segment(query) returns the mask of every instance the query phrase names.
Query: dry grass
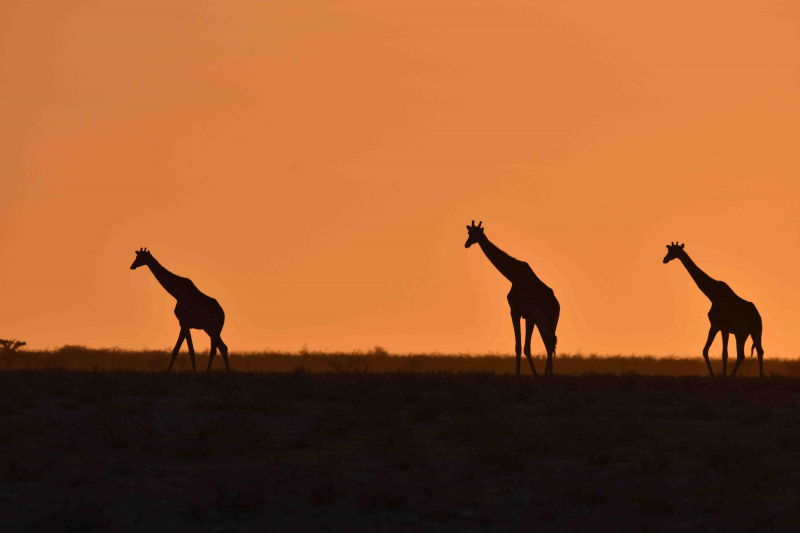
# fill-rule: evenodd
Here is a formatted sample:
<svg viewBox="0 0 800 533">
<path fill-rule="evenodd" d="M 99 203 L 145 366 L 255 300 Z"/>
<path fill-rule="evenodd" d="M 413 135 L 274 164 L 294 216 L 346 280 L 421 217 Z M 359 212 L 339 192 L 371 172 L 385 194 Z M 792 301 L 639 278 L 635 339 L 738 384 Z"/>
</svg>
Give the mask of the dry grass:
<svg viewBox="0 0 800 533">
<path fill-rule="evenodd" d="M 390 355 L 377 346 L 372 352 L 326 353 L 302 351 L 298 353 L 274 352 L 231 353 L 230 358 L 231 369 L 248 372 L 288 372 L 299 370 L 314 372 L 485 372 L 499 374 L 515 373 L 515 357 L 506 355 L 464 355 L 428 354 Z M 25 351 L 5 356 L 0 362 L 0 368 L 13 369 L 46 370 L 158 371 L 167 369 L 172 353 L 165 351 L 133 351 L 114 349 L 91 349 L 80 346 L 65 346 L 55 351 Z M 701 356 L 689 358 L 624 355 L 607 356 L 562 354 L 556 357 L 554 369 L 557 374 L 578 375 L 585 373 L 599 373 L 655 375 L 707 375 L 705 363 Z M 766 358 L 764 364 L 765 375 L 800 376 L 800 360 Z M 754 376 L 758 374 L 757 358 L 746 358 L 739 370 L 739 376 Z M 173 368 L 178 371 L 192 370 L 188 354 L 181 352 Z M 206 370 L 208 351 L 197 354 L 197 369 Z M 544 370 L 545 359 L 543 355 L 536 355 L 533 361 L 540 373 Z M 711 360 L 716 373 L 721 372 L 721 360 L 718 355 Z M 219 354 L 214 360 L 214 370 L 225 369 Z M 522 372 L 530 375 L 528 363 L 523 357 Z M 729 372 L 736 360 L 733 356 L 729 361 Z"/>
</svg>

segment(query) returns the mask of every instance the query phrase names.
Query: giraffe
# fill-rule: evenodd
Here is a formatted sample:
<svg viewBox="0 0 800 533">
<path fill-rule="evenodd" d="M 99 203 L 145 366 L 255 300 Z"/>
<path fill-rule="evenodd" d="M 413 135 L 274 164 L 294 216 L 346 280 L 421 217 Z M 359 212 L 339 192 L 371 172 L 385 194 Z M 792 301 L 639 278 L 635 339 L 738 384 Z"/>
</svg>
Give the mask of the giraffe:
<svg viewBox="0 0 800 533">
<path fill-rule="evenodd" d="M 737 360 L 730 377 L 733 377 L 745 357 L 745 343 L 748 337 L 752 335 L 751 357 L 754 349 L 758 351 L 759 375 L 763 378 L 763 349 L 761 344 L 762 328 L 762 320 L 754 304 L 739 297 L 726 283 L 712 279 L 695 264 L 684 250 L 684 244 L 673 243 L 667 246 L 668 252 L 663 261 L 665 264 L 674 259 L 679 259 L 699 288 L 713 303 L 709 312 L 710 328 L 706 344 L 703 350 L 703 355 L 711 377 L 715 377 L 707 354 L 718 332 L 722 332 L 722 361 L 723 365 L 722 376 L 726 378 L 727 352 L 729 334 L 733 333 L 736 339 Z"/>
<path fill-rule="evenodd" d="M 211 364 L 218 348 L 227 370 L 230 370 L 227 356 L 228 350 L 220 335 L 224 322 L 224 312 L 218 301 L 204 294 L 197 289 L 191 280 L 175 275 L 161 265 L 145 247 L 136 252 L 136 258 L 130 268 L 133 270 L 141 266 L 148 266 L 156 279 L 168 293 L 176 299 L 177 303 L 174 312 L 180 323 L 180 333 L 174 349 L 168 371 L 170 371 L 185 338 L 189 350 L 193 371 L 196 372 L 195 357 L 190 329 L 202 329 L 208 334 L 211 340 L 211 344 L 207 372 L 211 370 Z"/>
<path fill-rule="evenodd" d="M 468 231 L 468 239 L 465 244 L 465 248 L 469 248 L 472 244 L 478 243 L 483 252 L 498 271 L 513 284 L 507 296 L 515 333 L 516 375 L 520 376 L 521 352 L 521 318 L 525 318 L 526 330 L 524 352 L 530 364 L 533 374 L 538 376 L 531 357 L 531 338 L 534 326 L 538 327 L 547 352 L 547 361 L 544 375 L 553 375 L 553 362 L 557 341 L 555 333 L 560 313 L 560 305 L 552 290 L 537 277 L 528 264 L 511 257 L 489 241 L 484 232 L 481 220 L 476 227 L 473 220 L 471 225 L 466 226 Z"/>
</svg>

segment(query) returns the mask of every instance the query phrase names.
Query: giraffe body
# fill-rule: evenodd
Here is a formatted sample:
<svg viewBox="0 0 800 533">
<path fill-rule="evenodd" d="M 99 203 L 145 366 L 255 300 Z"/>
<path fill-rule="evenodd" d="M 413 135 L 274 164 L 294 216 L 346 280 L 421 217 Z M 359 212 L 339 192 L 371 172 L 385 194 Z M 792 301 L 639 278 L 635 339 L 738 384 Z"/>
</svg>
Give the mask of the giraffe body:
<svg viewBox="0 0 800 533">
<path fill-rule="evenodd" d="M 490 262 L 513 284 L 507 296 L 515 333 L 516 375 L 520 374 L 522 346 L 521 337 L 521 319 L 524 318 L 526 327 L 524 351 L 534 375 L 537 375 L 531 356 L 531 338 L 534 327 L 538 327 L 548 356 L 544 375 L 553 375 L 553 359 L 557 343 L 556 329 L 560 313 L 560 306 L 552 289 L 542 282 L 527 263 L 513 258 L 501 250 L 488 240 L 481 225 L 475 226 L 473 221 L 472 226 L 467 226 L 469 236 L 465 248 L 477 242 Z"/>
<path fill-rule="evenodd" d="M 722 333 L 723 351 L 722 350 L 723 378 L 726 374 L 729 335 L 733 334 L 736 340 L 737 360 L 731 374 L 732 378 L 745 357 L 745 344 L 748 337 L 752 337 L 753 344 L 750 352 L 757 351 L 760 377 L 763 377 L 763 349 L 761 344 L 762 330 L 762 322 L 759 312 L 754 304 L 741 298 L 724 282 L 715 280 L 706 274 L 695 264 L 684 250 L 684 245 L 667 245 L 668 253 L 664 260 L 664 264 L 676 258 L 680 260 L 700 289 L 712 303 L 708 316 L 710 323 L 710 329 L 703 353 L 710 375 L 714 375 L 710 363 L 708 352 L 717 334 Z"/>
<path fill-rule="evenodd" d="M 527 263 L 523 263 L 523 275 L 514 282 L 507 296 L 508 303 L 511 311 L 512 319 L 517 321 L 521 318 L 539 327 L 540 334 L 547 350 L 548 354 L 555 350 L 556 337 L 555 332 L 560 313 L 560 305 L 552 289 L 539 280 Z"/>
<path fill-rule="evenodd" d="M 178 340 L 173 352 L 168 371 L 170 371 L 178 354 L 183 341 L 186 340 L 192 364 L 193 370 L 196 371 L 194 352 L 190 329 L 199 329 L 205 331 L 211 339 L 211 346 L 207 371 L 210 370 L 213 359 L 218 348 L 228 371 L 227 347 L 221 338 L 221 331 L 223 327 L 225 318 L 224 312 L 217 300 L 202 293 L 190 279 L 178 276 L 170 272 L 159 263 L 148 251 L 144 249 L 136 252 L 137 257 L 131 267 L 133 269 L 146 265 L 150 270 L 165 290 L 177 300 L 174 312 L 179 322 L 181 328 Z"/>
<path fill-rule="evenodd" d="M 190 280 L 184 278 L 188 283 L 186 292 L 177 302 L 174 312 L 182 328 L 197 329 L 203 330 L 211 336 L 218 336 L 221 332 L 225 320 L 224 312 L 217 300 L 204 294 L 196 288 Z"/>
</svg>

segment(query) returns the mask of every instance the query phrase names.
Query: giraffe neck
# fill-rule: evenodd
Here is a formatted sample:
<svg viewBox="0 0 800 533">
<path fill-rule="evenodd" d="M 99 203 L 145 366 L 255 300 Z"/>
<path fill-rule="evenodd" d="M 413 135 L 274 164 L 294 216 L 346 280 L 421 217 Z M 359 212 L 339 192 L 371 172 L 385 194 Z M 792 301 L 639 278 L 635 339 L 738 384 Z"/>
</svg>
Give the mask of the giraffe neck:
<svg viewBox="0 0 800 533">
<path fill-rule="evenodd" d="M 698 267 L 691 259 L 685 251 L 679 257 L 679 259 L 699 288 L 709 299 L 713 300 L 717 288 L 718 282 L 709 276 Z"/>
<path fill-rule="evenodd" d="M 522 262 L 510 256 L 488 240 L 484 234 L 483 237 L 477 242 L 486 256 L 497 270 L 506 278 L 513 283 L 520 280 Z"/>
<path fill-rule="evenodd" d="M 170 272 L 157 261 L 153 258 L 147 265 L 156 279 L 167 292 L 177 300 L 182 293 L 183 285 L 179 282 L 184 279 Z"/>
</svg>

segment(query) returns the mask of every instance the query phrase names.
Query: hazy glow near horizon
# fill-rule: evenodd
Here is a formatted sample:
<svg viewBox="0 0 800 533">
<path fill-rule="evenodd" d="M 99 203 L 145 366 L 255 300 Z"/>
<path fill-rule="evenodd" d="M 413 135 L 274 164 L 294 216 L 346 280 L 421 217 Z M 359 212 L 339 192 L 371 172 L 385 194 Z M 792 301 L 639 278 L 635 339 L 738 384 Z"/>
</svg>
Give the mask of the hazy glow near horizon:
<svg viewBox="0 0 800 533">
<path fill-rule="evenodd" d="M 166 2 L 10 1 L 0 5 L 0 149 L 2 192 L 0 199 L 0 338 L 21 338 L 34 348 L 74 345 L 171 348 L 179 334 L 173 300 L 146 269 L 129 271 L 135 250 L 146 245 L 163 265 L 219 300 L 228 315 L 223 336 L 231 350 L 354 350 L 382 346 L 391 352 L 512 352 L 514 337 L 505 296 L 510 286 L 476 247 L 465 250 L 466 224 L 482 219 L 488 238 L 511 255 L 526 261 L 562 302 L 558 352 L 699 355 L 708 330 L 708 302 L 679 263 L 662 264 L 666 244 L 678 238 L 699 267 L 757 305 L 763 319 L 766 358 L 800 356 L 800 157 L 800 6 L 760 0 L 723 2 L 555 2 L 179 1 Z M 195 348 L 208 349 L 207 336 L 195 334 Z M 544 350 L 536 333 L 533 351 Z"/>
</svg>

